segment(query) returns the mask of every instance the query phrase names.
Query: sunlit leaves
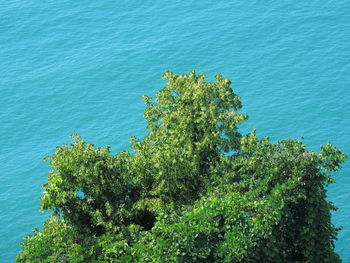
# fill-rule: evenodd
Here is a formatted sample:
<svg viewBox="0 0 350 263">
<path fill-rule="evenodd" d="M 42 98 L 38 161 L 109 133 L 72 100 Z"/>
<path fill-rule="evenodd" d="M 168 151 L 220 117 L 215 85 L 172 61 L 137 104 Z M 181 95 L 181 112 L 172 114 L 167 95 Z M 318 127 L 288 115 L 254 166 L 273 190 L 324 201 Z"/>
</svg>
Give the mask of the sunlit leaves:
<svg viewBox="0 0 350 263">
<path fill-rule="evenodd" d="M 109 147 L 97 147 L 84 141 L 77 134 L 71 135 L 74 141 L 70 144 L 57 147 L 54 154 L 46 158 L 52 167 L 41 198 L 41 209 L 54 211 L 55 216 L 50 217 L 41 230 L 26 238 L 23 244 L 23 251 L 17 256 L 17 262 L 118 262 L 189 263 L 193 262 L 240 263 L 294 263 L 298 262 L 319 263 L 339 263 L 341 258 L 333 251 L 338 229 L 331 222 L 331 211 L 337 208 L 326 199 L 326 186 L 334 181 L 330 172 L 338 170 L 346 155 L 331 145 L 322 147 L 321 152 L 309 151 L 301 141 L 289 139 L 274 143 L 267 138 L 259 139 L 254 131 L 243 136 L 237 130 L 239 124 L 247 119 L 246 115 L 240 113 L 241 104 L 240 99 L 230 88 L 231 82 L 220 75 L 215 76 L 214 82 L 207 82 L 204 74 L 197 75 L 194 70 L 188 74 L 177 75 L 169 71 L 163 75 L 166 85 L 156 94 L 155 99 L 144 95 L 146 106 L 145 115 L 148 133 L 143 139 L 131 138 L 131 150 L 112 155 Z"/>
</svg>

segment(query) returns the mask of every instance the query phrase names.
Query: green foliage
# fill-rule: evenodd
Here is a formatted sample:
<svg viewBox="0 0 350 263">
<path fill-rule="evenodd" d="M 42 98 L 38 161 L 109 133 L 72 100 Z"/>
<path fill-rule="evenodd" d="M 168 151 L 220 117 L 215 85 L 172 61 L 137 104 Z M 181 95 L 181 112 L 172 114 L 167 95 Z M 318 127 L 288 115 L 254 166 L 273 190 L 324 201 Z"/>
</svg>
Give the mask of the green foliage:
<svg viewBox="0 0 350 263">
<path fill-rule="evenodd" d="M 189 204 L 198 198 L 199 194 L 204 191 L 203 185 L 210 178 L 210 170 L 217 168 L 220 155 L 224 152 L 228 152 L 239 148 L 240 135 L 237 131 L 237 125 L 246 119 L 246 115 L 236 113 L 241 107 L 240 98 L 230 90 L 230 81 L 217 75 L 214 83 L 206 83 L 204 74 L 196 75 L 194 71 L 186 75 L 177 75 L 167 71 L 163 78 L 168 81 L 167 85 L 157 94 L 155 103 L 148 95 L 144 97 L 146 105 L 145 115 L 150 133 L 142 141 L 132 138 L 132 149 L 136 152 L 132 158 L 133 176 L 137 178 L 137 183 L 146 188 L 144 193 L 146 198 L 157 199 L 162 203 L 175 202 L 176 205 Z"/>
<path fill-rule="evenodd" d="M 44 223 L 42 231 L 34 230 L 34 235 L 26 237 L 22 245 L 25 249 L 17 256 L 16 262 L 78 262 L 82 262 L 81 251 L 82 248 L 79 244 L 79 240 L 72 228 L 65 222 L 54 216 L 52 216 Z"/>
<path fill-rule="evenodd" d="M 17 257 L 16 262 L 177 262 L 189 263 L 193 262 L 290 263 L 334 263 L 342 261 L 333 249 L 338 230 L 331 222 L 331 211 L 336 209 L 326 198 L 326 186 L 334 181 L 330 174 L 339 169 L 346 156 L 332 145 L 323 146 L 320 153 L 309 151 L 302 142 L 289 139 L 276 143 L 271 143 L 268 138 L 258 139 L 254 132 L 242 136 L 237 130 L 237 126 L 248 117 L 238 112 L 241 107 L 240 98 L 230 89 L 230 81 L 217 75 L 214 82 L 206 82 L 204 74 L 197 75 L 193 71 L 188 74 L 179 75 L 169 72 L 165 72 L 166 86 L 158 92 L 156 98 L 145 97 L 146 108 L 145 115 L 149 132 L 142 140 L 132 137 L 131 142 L 131 152 L 124 151 L 112 156 L 108 147 L 97 147 L 85 142 L 76 134 L 73 143 L 56 148 L 55 154 L 47 158 L 53 168 L 50 172 L 41 200 L 41 209 L 52 210 L 54 215 L 45 223 L 41 231 L 35 230 L 33 235 L 27 236 L 22 245 L 23 249 Z"/>
<path fill-rule="evenodd" d="M 52 209 L 56 215 L 61 216 L 80 233 L 93 234 L 98 236 L 108 231 L 115 231 L 119 226 L 123 226 L 129 221 L 131 216 L 130 211 L 133 197 L 130 193 L 134 188 L 131 181 L 126 177 L 128 154 L 123 152 L 115 156 L 111 156 L 109 147 L 103 148 L 96 148 L 91 144 L 87 144 L 76 135 L 73 136 L 74 141 L 69 148 L 66 144 L 56 148 L 56 153 L 52 156 L 46 158 L 54 169 L 50 171 L 48 178 L 48 183 L 43 186 L 45 190 L 41 198 L 41 209 L 47 210 Z"/>
</svg>

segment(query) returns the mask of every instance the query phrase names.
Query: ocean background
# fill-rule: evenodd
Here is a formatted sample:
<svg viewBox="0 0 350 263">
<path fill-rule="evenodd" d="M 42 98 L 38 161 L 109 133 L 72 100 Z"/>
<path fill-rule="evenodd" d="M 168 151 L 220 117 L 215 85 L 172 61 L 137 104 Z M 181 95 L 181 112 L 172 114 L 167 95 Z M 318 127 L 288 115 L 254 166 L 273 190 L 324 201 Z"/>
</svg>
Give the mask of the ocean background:
<svg viewBox="0 0 350 263">
<path fill-rule="evenodd" d="M 99 146 L 111 145 L 114 154 L 129 147 L 129 136 L 143 137 L 145 131 L 143 94 L 154 95 L 165 84 L 161 77 L 166 69 L 178 73 L 187 73 L 193 69 L 207 74 L 210 81 L 217 72 L 232 80 L 232 88 L 242 98 L 243 106 L 242 112 L 249 114 L 250 118 L 242 127 L 242 134 L 257 128 L 258 137 L 269 136 L 274 142 L 286 138 L 303 138 L 311 150 L 318 150 L 320 145 L 330 142 L 346 153 L 350 153 L 350 1 L 342 0 L 279 1 L 275 0 L 259 1 L 137 1 L 66 1 L 0 0 L 0 216 L 0 262 L 13 262 L 20 248 L 23 236 L 32 233 L 32 229 L 40 227 L 49 214 L 38 211 L 39 200 L 49 169 L 43 158 L 54 152 L 56 146 L 70 142 L 69 134 L 78 133 L 87 141 Z M 329 199 L 339 207 L 333 218 L 335 225 L 345 227 L 339 234 L 336 249 L 346 263 L 350 263 L 350 158 L 335 176 L 337 183 L 329 188 Z"/>
</svg>

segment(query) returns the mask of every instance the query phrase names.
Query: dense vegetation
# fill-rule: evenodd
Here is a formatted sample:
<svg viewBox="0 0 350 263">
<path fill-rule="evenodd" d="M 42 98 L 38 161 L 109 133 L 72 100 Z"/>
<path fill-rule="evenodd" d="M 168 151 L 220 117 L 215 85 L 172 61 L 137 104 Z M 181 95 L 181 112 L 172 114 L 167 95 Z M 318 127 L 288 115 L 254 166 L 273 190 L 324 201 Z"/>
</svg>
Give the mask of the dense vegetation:
<svg viewBox="0 0 350 263">
<path fill-rule="evenodd" d="M 23 250 L 18 254 L 16 262 L 214 262 L 328 263 L 342 262 L 333 249 L 338 229 L 331 222 L 331 211 L 335 209 L 332 203 L 326 200 L 326 186 L 334 182 L 330 173 L 338 170 L 346 155 L 331 145 L 322 146 L 321 152 L 309 151 L 301 141 L 288 139 L 277 143 L 270 142 L 268 138 L 258 139 L 254 131 L 242 136 L 237 130 L 237 125 L 246 120 L 247 116 L 238 112 L 241 107 L 240 98 L 230 89 L 230 81 L 217 75 L 214 82 L 206 82 L 204 74 L 193 73 L 179 75 L 169 72 L 165 72 L 166 86 L 158 92 L 155 100 L 145 95 L 147 128 L 149 132 L 142 140 L 131 138 L 131 150 L 112 155 L 109 147 L 97 147 L 84 141 L 77 135 L 73 135 L 74 143 L 57 147 L 54 154 L 46 158 L 53 168 L 50 172 L 41 197 L 41 209 L 54 211 L 41 230 L 35 230 L 33 235 L 27 236 L 22 244 Z"/>
</svg>

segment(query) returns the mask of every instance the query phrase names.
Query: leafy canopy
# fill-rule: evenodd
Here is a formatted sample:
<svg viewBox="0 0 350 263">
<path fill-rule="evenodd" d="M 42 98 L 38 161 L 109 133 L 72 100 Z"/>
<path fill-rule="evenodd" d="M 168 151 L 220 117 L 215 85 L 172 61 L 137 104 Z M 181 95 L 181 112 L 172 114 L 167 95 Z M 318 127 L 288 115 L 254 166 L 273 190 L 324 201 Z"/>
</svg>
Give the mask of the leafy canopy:
<svg viewBox="0 0 350 263">
<path fill-rule="evenodd" d="M 240 99 L 230 88 L 231 82 L 218 74 L 213 82 L 207 82 L 203 73 L 198 75 L 193 71 L 188 74 L 178 75 L 168 71 L 163 77 L 167 82 L 164 88 L 157 93 L 155 100 L 148 96 L 144 97 L 146 105 L 145 115 L 148 133 L 143 139 L 131 138 L 131 150 L 112 155 L 109 147 L 96 147 L 74 134 L 72 144 L 57 147 L 54 154 L 46 158 L 52 168 L 50 172 L 41 197 L 41 209 L 54 212 L 40 230 L 36 230 L 22 242 L 23 249 L 17 256 L 16 262 L 216 262 L 252 262 L 290 263 L 294 262 L 327 263 L 342 262 L 333 249 L 338 230 L 331 222 L 331 211 L 337 209 L 326 198 L 326 186 L 334 181 L 330 174 L 338 169 L 346 156 L 339 150 L 331 145 L 323 146 L 320 152 L 309 151 L 301 141 L 288 139 L 277 143 L 270 142 L 268 138 L 258 139 L 254 131 L 243 136 L 237 131 L 237 126 L 247 119 L 247 115 L 238 112 L 242 106 Z"/>
</svg>

